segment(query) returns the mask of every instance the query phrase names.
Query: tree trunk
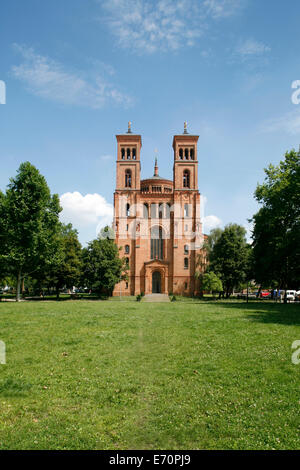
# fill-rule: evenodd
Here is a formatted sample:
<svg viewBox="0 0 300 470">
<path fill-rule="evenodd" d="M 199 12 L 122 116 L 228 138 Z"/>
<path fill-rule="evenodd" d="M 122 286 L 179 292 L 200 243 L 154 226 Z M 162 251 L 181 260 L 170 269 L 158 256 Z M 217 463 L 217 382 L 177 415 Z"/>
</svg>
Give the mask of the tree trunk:
<svg viewBox="0 0 300 470">
<path fill-rule="evenodd" d="M 261 290 L 262 290 L 262 286 L 260 283 L 259 289 L 257 294 L 257 298 L 261 297 L 260 296 Z"/>
<path fill-rule="evenodd" d="M 17 284 L 16 301 L 18 302 L 20 301 L 20 297 L 21 283 L 21 270 L 19 270 L 17 280 Z"/>
<path fill-rule="evenodd" d="M 285 289 L 284 300 L 284 304 L 287 304 L 287 292 L 288 286 L 287 288 L 287 283 L 285 283 Z"/>
<path fill-rule="evenodd" d="M 278 284 L 277 289 L 276 300 L 276 304 L 278 302 L 279 298 L 280 284 Z M 281 301 L 281 298 L 280 299 Z"/>
<path fill-rule="evenodd" d="M 59 287 L 60 286 L 56 285 L 56 300 L 60 300 L 60 296 Z"/>
</svg>

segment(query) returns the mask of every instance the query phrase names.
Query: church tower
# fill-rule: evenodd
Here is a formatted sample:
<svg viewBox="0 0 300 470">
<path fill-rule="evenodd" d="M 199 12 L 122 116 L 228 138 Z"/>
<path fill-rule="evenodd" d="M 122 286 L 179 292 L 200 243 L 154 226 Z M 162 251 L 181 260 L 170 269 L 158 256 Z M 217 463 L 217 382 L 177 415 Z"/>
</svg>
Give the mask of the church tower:
<svg viewBox="0 0 300 470">
<path fill-rule="evenodd" d="M 141 136 L 133 134 L 131 130 L 131 124 L 129 121 L 128 126 L 128 133 L 116 136 L 117 140 L 117 161 L 116 184 L 116 190 L 129 191 L 140 190 L 140 152 L 142 145 Z"/>
<path fill-rule="evenodd" d="M 174 177 L 174 190 L 186 190 L 184 191 L 193 190 L 198 190 L 198 172 L 197 149 L 197 143 L 200 136 L 187 134 L 187 124 L 185 121 L 184 126 L 184 133 L 179 135 L 175 135 L 173 139 L 174 161 L 173 173 Z"/>
<path fill-rule="evenodd" d="M 141 135 L 133 134 L 131 128 L 131 122 L 129 122 L 127 134 L 116 135 L 117 142 L 116 181 L 116 189 L 114 195 L 114 226 L 117 246 L 119 246 L 121 257 L 125 257 L 128 265 L 128 281 L 122 281 L 118 286 L 119 292 L 126 295 L 134 291 L 135 281 L 135 248 L 136 244 L 134 234 L 136 223 L 136 208 L 139 202 L 140 188 L 140 174 L 141 170 L 140 155 L 142 144 Z"/>
<path fill-rule="evenodd" d="M 198 190 L 198 166 L 197 151 L 198 135 L 190 135 L 187 130 L 187 124 L 185 121 L 183 134 L 175 135 L 173 139 L 174 160 L 173 171 L 174 193 L 174 217 L 173 221 L 174 225 L 173 258 L 173 279 L 174 291 L 179 291 L 178 287 L 183 284 L 181 281 L 188 277 L 189 292 L 195 292 L 196 288 L 194 276 L 197 260 L 197 256 L 202 246 L 203 237 L 200 210 L 200 194 Z M 184 261 L 177 263 L 178 257 Z"/>
<path fill-rule="evenodd" d="M 141 164 L 140 159 L 142 140 L 140 135 L 132 134 L 130 122 L 126 134 L 117 135 L 116 187 L 114 195 L 114 218 L 115 240 L 121 258 L 125 258 L 127 265 L 127 279 L 119 282 L 115 287 L 114 295 L 136 295 L 142 292 L 146 294 L 167 294 L 194 295 L 198 290 L 195 278 L 195 268 L 198 256 L 201 252 L 203 236 L 200 215 L 200 195 L 198 189 L 198 167 L 197 150 L 198 136 L 189 134 L 185 122 L 183 134 L 175 135 L 173 139 L 174 160 L 173 171 L 173 180 L 160 176 L 157 159 L 155 159 L 154 174 L 144 179 L 140 179 Z"/>
</svg>

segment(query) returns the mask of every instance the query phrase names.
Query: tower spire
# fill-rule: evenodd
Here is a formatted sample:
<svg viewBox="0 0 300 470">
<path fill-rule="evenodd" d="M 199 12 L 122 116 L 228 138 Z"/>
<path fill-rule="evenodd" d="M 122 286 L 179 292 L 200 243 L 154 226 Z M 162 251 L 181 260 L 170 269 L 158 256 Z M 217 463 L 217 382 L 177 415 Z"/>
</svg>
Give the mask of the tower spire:
<svg viewBox="0 0 300 470">
<path fill-rule="evenodd" d="M 132 123 L 130 120 L 128 123 L 128 129 L 127 133 L 130 134 L 132 133 L 131 127 Z"/>
<path fill-rule="evenodd" d="M 187 123 L 185 120 L 184 125 L 184 134 L 188 134 L 187 127 Z"/>
<path fill-rule="evenodd" d="M 154 176 L 159 176 L 158 172 L 158 168 L 157 157 L 155 159 L 154 174 Z"/>
</svg>

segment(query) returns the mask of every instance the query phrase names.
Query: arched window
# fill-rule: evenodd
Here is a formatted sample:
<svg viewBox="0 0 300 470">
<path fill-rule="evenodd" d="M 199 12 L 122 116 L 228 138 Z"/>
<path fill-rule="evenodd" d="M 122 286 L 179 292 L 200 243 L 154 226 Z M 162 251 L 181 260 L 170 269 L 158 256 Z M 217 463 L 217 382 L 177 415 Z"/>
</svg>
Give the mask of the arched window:
<svg viewBox="0 0 300 470">
<path fill-rule="evenodd" d="M 165 206 L 165 217 L 166 219 L 170 219 L 170 205 L 168 202 Z"/>
<path fill-rule="evenodd" d="M 164 204 L 162 203 L 160 204 L 159 205 L 159 218 L 163 218 L 164 216 Z"/>
<path fill-rule="evenodd" d="M 185 159 L 188 160 L 189 158 L 189 151 L 186 147 L 185 152 Z"/>
<path fill-rule="evenodd" d="M 189 251 L 189 247 L 190 246 L 186 245 L 184 247 L 184 254 L 187 255 L 188 255 Z"/>
<path fill-rule="evenodd" d="M 193 161 L 194 159 L 194 149 L 190 149 L 190 157 Z"/>
<path fill-rule="evenodd" d="M 125 172 L 125 187 L 130 188 L 131 188 L 132 181 L 131 174 L 131 170 L 128 170 L 128 168 Z"/>
<path fill-rule="evenodd" d="M 123 161 L 125 158 L 125 148 L 122 148 L 121 151 L 121 157 Z"/>
<path fill-rule="evenodd" d="M 126 267 L 127 271 L 129 268 L 129 258 L 127 257 L 125 259 Z"/>
<path fill-rule="evenodd" d="M 125 245 L 125 254 L 129 254 L 130 250 L 130 249 L 129 245 Z"/>
<path fill-rule="evenodd" d="M 182 161 L 183 157 L 183 150 L 181 147 L 179 150 L 179 157 Z"/>
<path fill-rule="evenodd" d="M 126 217 L 129 217 L 130 215 L 130 204 L 126 204 Z"/>
<path fill-rule="evenodd" d="M 188 269 L 189 265 L 189 259 L 188 258 L 184 258 L 184 269 Z"/>
<path fill-rule="evenodd" d="M 132 150 L 132 159 L 135 160 L 136 160 L 136 150 L 134 147 Z"/>
<path fill-rule="evenodd" d="M 190 172 L 188 170 L 184 170 L 183 175 L 183 187 L 189 188 L 190 186 Z"/>
<path fill-rule="evenodd" d="M 188 217 L 189 215 L 189 204 L 185 203 L 187 204 L 184 204 L 184 217 Z"/>
<path fill-rule="evenodd" d="M 162 228 L 158 226 L 156 226 L 151 228 L 151 259 L 163 259 L 163 235 Z"/>
<path fill-rule="evenodd" d="M 130 148 L 127 148 L 127 159 L 130 160 L 131 158 L 131 153 Z"/>
<path fill-rule="evenodd" d="M 151 205 L 151 218 L 157 218 L 157 204 L 153 203 Z"/>
<path fill-rule="evenodd" d="M 143 215 L 144 219 L 148 219 L 149 213 L 148 208 L 148 204 L 146 203 L 144 203 L 143 208 Z"/>
</svg>

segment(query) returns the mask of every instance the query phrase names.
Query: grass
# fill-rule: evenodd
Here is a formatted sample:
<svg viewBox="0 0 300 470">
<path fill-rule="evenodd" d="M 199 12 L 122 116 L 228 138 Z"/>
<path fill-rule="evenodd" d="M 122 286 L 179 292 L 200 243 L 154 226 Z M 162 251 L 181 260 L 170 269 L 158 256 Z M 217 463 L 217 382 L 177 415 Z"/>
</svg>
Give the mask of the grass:
<svg viewBox="0 0 300 470">
<path fill-rule="evenodd" d="M 71 302 L 54 302 L 0 303 L 0 339 L 5 341 L 7 350 L 7 365 L 0 365 L 0 449 L 299 449 L 300 366 L 291 363 L 291 343 L 300 338 L 300 306 L 251 302 L 247 305 L 240 302 L 179 302 L 159 304 L 131 302 L 90 302 L 82 300 Z"/>
</svg>

